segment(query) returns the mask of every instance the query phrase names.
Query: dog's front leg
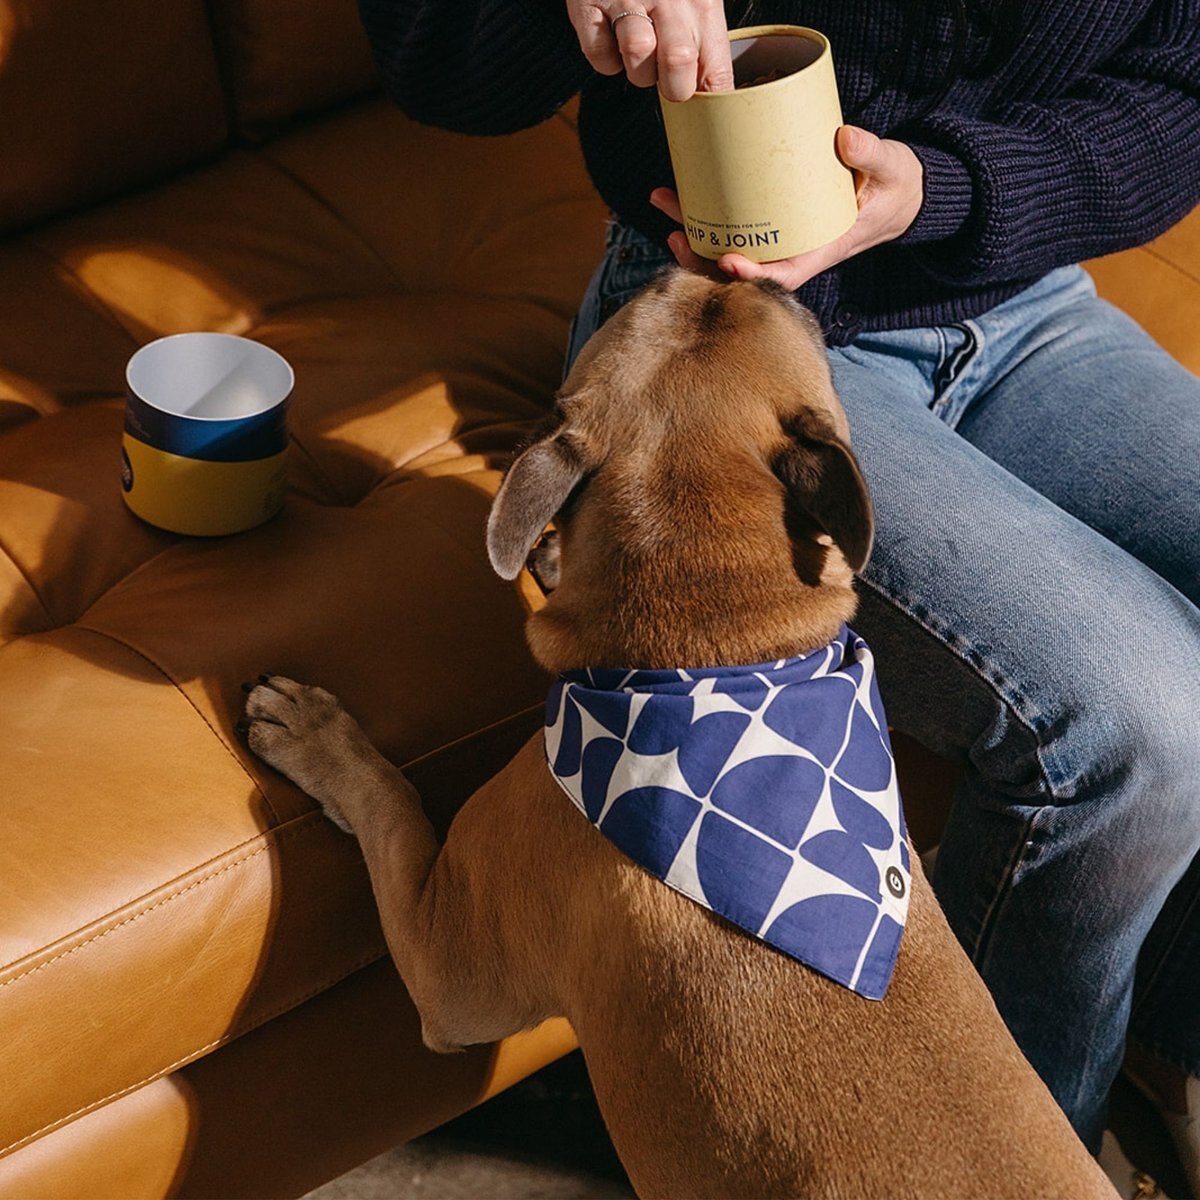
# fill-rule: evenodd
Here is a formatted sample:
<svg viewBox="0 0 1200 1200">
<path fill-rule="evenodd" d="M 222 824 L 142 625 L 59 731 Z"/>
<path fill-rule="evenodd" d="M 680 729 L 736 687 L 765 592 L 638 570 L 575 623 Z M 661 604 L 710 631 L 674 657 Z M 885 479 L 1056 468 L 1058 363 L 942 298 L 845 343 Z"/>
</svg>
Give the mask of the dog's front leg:
<svg viewBox="0 0 1200 1200">
<path fill-rule="evenodd" d="M 487 935 L 475 926 L 469 872 L 458 870 L 441 849 L 414 787 L 399 770 L 373 747 L 357 723 L 330 693 L 273 674 L 250 690 L 243 725 L 250 749 L 317 799 L 332 821 L 358 838 L 365 858 L 391 956 L 422 1017 L 424 1039 L 432 1049 L 447 1050 L 504 1036 L 527 1023 L 506 998 L 483 993 L 479 969 L 487 960 Z M 483 978 L 496 978 L 495 971 L 484 971 Z"/>
</svg>

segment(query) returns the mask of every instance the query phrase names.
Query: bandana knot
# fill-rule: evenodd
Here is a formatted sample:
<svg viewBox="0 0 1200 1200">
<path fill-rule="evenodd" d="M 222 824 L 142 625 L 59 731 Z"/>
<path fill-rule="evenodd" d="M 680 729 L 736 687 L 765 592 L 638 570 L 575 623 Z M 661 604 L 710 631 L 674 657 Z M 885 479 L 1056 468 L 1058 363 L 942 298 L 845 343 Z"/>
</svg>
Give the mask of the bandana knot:
<svg viewBox="0 0 1200 1200">
<path fill-rule="evenodd" d="M 868 998 L 881 999 L 891 978 L 906 917 L 911 878 L 909 856 L 891 749 L 870 650 L 859 636 L 844 626 L 831 644 L 803 656 L 752 666 L 670 670 L 592 669 L 566 673 L 550 689 L 544 735 L 548 762 L 555 779 L 593 825 L 631 859 L 660 880 L 766 942 Z"/>
</svg>

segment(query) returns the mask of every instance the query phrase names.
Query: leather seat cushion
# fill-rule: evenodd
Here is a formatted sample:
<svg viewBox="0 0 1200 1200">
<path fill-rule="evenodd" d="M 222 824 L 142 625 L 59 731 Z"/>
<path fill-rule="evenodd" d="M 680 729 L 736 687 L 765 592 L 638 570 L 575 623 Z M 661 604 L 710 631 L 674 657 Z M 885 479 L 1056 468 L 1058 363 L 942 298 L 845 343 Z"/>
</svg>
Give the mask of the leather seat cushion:
<svg viewBox="0 0 1200 1200">
<path fill-rule="evenodd" d="M 0 1003 L 8 1029 L 0 1107 L 0 1150 L 55 1127 L 273 1018 L 385 952 L 356 844 L 329 825 L 297 789 L 253 758 L 235 735 L 243 681 L 274 670 L 336 691 L 386 754 L 403 763 L 484 729 L 541 700 L 547 683 L 524 649 L 523 622 L 535 595 L 493 577 L 482 534 L 500 463 L 550 401 L 579 284 L 598 255 L 603 218 L 579 168 L 530 211 L 512 187 L 512 161 L 494 144 L 422 131 L 375 100 L 257 152 L 239 151 L 186 178 L 31 234 L 4 253 L 23 276 L 23 309 L 0 298 L 0 363 L 0 677 L 0 721 L 9 738 L 0 837 Z M 282 351 L 297 371 L 292 413 L 291 494 L 279 518 L 236 539 L 185 539 L 147 528 L 125 509 L 118 486 L 123 362 L 141 342 L 196 327 L 249 334 Z M 519 169 L 546 170 L 577 153 L 568 123 L 556 120 L 515 139 Z M 445 214 L 406 200 L 415 180 L 458 173 L 476 182 L 447 196 Z M 493 265 L 491 251 L 537 232 L 519 279 Z M 410 256 L 391 227 L 421 213 L 428 237 Z"/>
</svg>

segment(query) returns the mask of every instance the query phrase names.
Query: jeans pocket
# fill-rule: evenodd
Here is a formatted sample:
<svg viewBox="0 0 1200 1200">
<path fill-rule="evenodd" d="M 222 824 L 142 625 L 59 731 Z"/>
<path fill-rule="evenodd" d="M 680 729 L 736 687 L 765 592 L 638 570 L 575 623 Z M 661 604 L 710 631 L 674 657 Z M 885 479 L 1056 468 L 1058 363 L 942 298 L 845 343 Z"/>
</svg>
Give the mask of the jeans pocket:
<svg viewBox="0 0 1200 1200">
<path fill-rule="evenodd" d="M 664 268 L 674 264 L 674 259 L 664 246 L 650 240 L 631 228 L 614 223 L 610 228 L 605 256 L 597 283 L 600 323 L 609 318 L 640 291 Z"/>
</svg>

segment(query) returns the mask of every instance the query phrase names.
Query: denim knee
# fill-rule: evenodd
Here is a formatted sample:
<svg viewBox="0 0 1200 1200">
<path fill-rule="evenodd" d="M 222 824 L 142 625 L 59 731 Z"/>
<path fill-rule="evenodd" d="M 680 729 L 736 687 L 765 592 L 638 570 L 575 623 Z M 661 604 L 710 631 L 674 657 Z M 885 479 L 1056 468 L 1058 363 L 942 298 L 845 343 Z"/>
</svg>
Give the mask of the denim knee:
<svg viewBox="0 0 1200 1200">
<path fill-rule="evenodd" d="M 1200 737 L 1196 736 L 1200 699 L 1200 613 L 1184 598 L 1135 565 L 1122 585 L 1112 578 L 1106 591 L 1096 584 L 1053 597 L 1029 586 L 990 622 L 977 604 L 962 623 L 932 611 L 933 606 L 897 598 L 870 577 L 864 579 L 856 626 L 876 651 L 885 706 L 893 725 L 966 767 L 966 777 L 947 830 L 953 869 L 973 898 L 962 895 L 960 936 L 971 942 L 987 922 L 988 896 L 1053 860 L 1077 860 L 1080 869 L 1105 877 L 1105 889 L 1131 889 L 1145 899 L 1183 871 L 1200 846 Z"/>
<path fill-rule="evenodd" d="M 1180 838 L 1179 853 L 1191 856 L 1200 844 L 1200 738 L 1196 735 L 1200 707 L 1200 633 L 1146 621 L 1124 639 L 1125 652 L 1114 638 L 1110 655 L 1075 664 L 1068 680 L 1059 684 L 1059 709 L 1044 715 L 1039 732 L 1039 754 L 1046 780 L 1047 801 L 1052 804 L 1128 804 L 1136 806 L 1127 819 L 1151 840 Z"/>
</svg>

